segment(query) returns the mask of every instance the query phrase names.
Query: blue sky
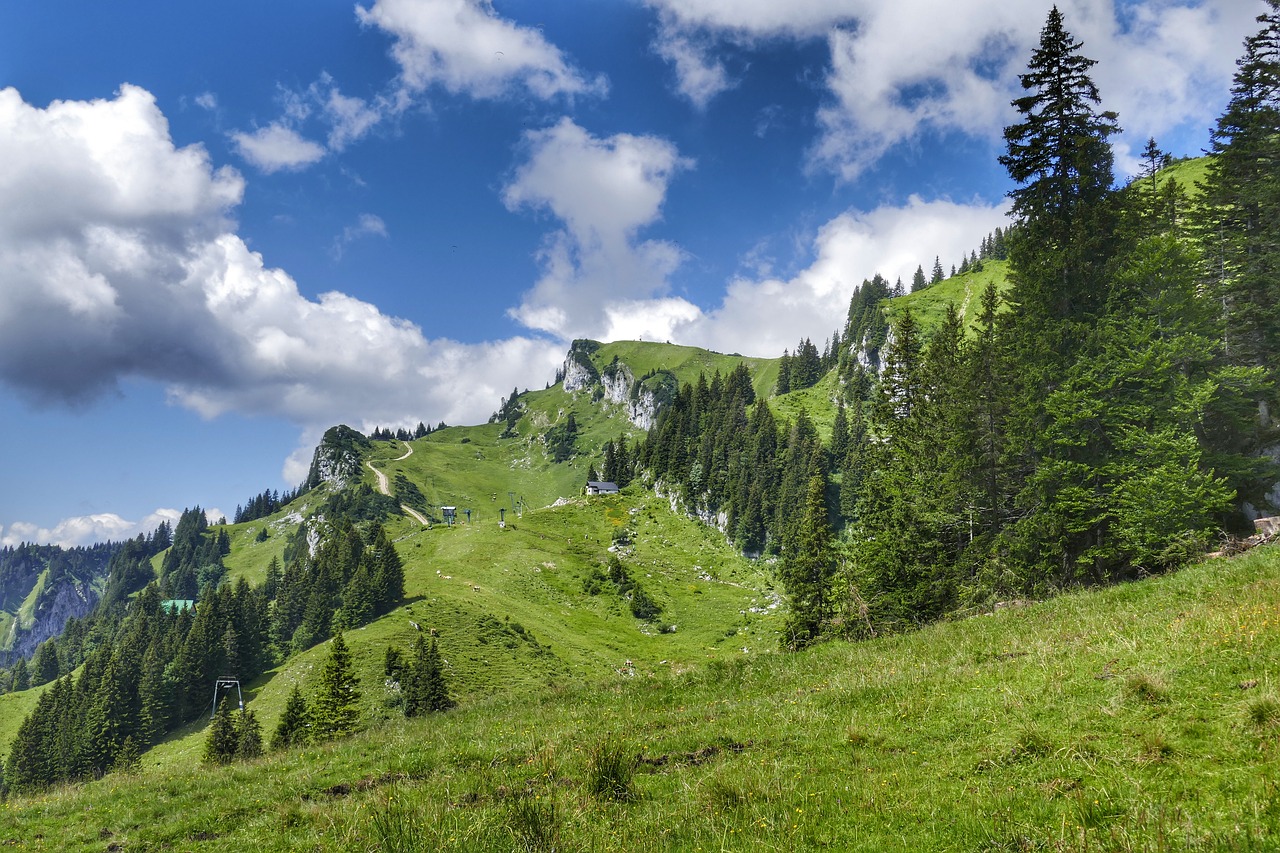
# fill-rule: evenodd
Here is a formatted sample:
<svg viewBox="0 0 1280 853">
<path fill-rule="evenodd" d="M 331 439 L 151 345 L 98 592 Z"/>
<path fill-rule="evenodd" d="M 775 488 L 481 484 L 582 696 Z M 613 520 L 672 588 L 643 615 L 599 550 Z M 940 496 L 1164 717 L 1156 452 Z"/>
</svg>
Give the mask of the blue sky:
<svg viewBox="0 0 1280 853">
<path fill-rule="evenodd" d="M 840 327 L 852 288 L 875 273 L 904 278 L 939 255 L 948 267 L 1004 221 L 1008 180 L 996 162 L 1011 100 L 1050 3 L 977 0 L 542 0 L 369 0 L 350 2 L 105 3 L 16 0 L 0 5 L 0 545 L 34 540 L 73 544 L 132 535 L 195 504 L 227 513 L 262 489 L 296 485 L 325 427 L 483 422 L 511 389 L 545 386 L 573 338 L 665 340 L 766 357 Z M 1263 5 L 1252 0 L 1062 0 L 1068 29 L 1085 43 L 1106 108 L 1120 112 L 1119 172 L 1128 172 L 1148 135 L 1177 155 L 1197 155 L 1226 99 L 1235 60 Z"/>
</svg>

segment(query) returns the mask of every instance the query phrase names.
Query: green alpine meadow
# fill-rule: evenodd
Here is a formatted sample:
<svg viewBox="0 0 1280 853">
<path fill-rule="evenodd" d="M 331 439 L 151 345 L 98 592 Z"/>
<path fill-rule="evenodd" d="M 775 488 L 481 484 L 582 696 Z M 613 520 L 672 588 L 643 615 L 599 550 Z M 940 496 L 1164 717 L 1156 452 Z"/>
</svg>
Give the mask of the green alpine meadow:
<svg viewBox="0 0 1280 853">
<path fill-rule="evenodd" d="M 1070 21 L 1054 6 L 1028 59 L 998 162 L 1013 180 L 1010 220 L 950 266 L 923 257 L 910 283 L 867 273 L 844 315 L 770 359 L 651 341 L 574 340 L 543 389 L 512 389 L 485 424 L 328 428 L 297 488 L 253 494 L 226 519 L 197 506 L 135 538 L 76 549 L 26 543 L 0 550 L 0 846 L 13 850 L 188 851 L 1267 851 L 1280 846 L 1280 226 L 1280 0 L 1265 0 L 1204 157 L 1177 161 L 1149 140 L 1138 176 L 1119 186 L 1111 141 L 1125 117 L 1106 109 Z"/>
</svg>

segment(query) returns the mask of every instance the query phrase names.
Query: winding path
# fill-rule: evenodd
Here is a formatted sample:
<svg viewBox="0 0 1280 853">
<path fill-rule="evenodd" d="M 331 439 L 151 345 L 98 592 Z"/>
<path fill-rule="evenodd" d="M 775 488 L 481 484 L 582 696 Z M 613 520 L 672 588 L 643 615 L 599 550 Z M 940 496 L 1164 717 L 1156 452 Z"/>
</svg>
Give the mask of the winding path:
<svg viewBox="0 0 1280 853">
<path fill-rule="evenodd" d="M 376 476 L 379 492 L 388 497 L 392 496 L 388 479 L 385 473 L 378 469 L 370 462 L 366 461 L 366 465 Z M 429 520 L 417 511 L 405 504 L 401 504 L 400 508 L 418 521 L 422 526 L 430 526 Z M 392 461 L 402 461 L 410 457 L 413 453 L 413 447 L 406 441 L 406 452 Z"/>
</svg>

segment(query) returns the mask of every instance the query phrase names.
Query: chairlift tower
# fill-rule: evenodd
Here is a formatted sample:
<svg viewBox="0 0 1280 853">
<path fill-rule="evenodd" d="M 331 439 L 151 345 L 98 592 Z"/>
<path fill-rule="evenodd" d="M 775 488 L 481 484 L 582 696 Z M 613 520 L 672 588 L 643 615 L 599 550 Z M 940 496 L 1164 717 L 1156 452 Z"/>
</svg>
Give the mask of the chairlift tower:
<svg viewBox="0 0 1280 853">
<path fill-rule="evenodd" d="M 224 675 L 218 677 L 215 681 L 213 700 L 213 709 L 211 715 L 211 720 L 216 716 L 218 705 L 218 695 L 220 690 L 224 691 L 224 696 L 230 693 L 233 687 L 237 693 L 239 710 L 243 713 L 244 707 L 244 701 L 239 679 L 233 675 Z"/>
</svg>

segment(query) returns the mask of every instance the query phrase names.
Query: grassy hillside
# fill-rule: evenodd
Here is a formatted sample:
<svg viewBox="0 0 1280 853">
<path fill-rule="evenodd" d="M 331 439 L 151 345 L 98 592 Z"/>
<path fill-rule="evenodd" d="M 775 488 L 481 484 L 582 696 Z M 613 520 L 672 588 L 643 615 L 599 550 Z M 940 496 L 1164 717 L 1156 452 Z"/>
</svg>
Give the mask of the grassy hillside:
<svg viewBox="0 0 1280 853">
<path fill-rule="evenodd" d="M 664 369 L 673 372 L 681 385 L 696 382 L 698 375 L 703 372 L 709 380 L 718 370 L 723 376 L 731 373 L 740 363 L 744 363 L 752 375 L 754 387 L 758 396 L 768 396 L 777 383 L 778 359 L 753 358 L 734 354 L 721 354 L 698 348 L 642 341 L 619 341 L 602 345 L 592 356 L 592 361 L 601 370 L 615 357 L 629 366 L 638 379 L 651 370 Z"/>
<path fill-rule="evenodd" d="M 948 303 L 955 303 L 967 330 L 972 330 L 976 325 L 981 309 L 981 297 L 989 283 L 994 283 L 1002 296 L 1008 288 L 1008 261 L 989 260 L 983 262 L 983 270 L 955 275 L 927 288 L 882 302 L 885 315 L 892 324 L 907 307 L 911 310 L 927 336 L 931 330 L 941 323 Z"/>
<path fill-rule="evenodd" d="M 1266 850 L 1280 837 L 1280 793 L 1272 773 L 1280 756 L 1280 630 L 1274 612 L 1280 589 L 1280 553 L 1271 548 L 1240 558 L 1207 562 L 1175 575 L 989 614 L 861 644 L 830 643 L 801 654 L 722 654 L 694 668 L 638 665 L 634 676 L 605 671 L 589 686 L 559 685 L 465 702 L 457 710 L 418 721 L 393 720 L 351 740 L 200 773 L 175 763 L 6 804 L 0 815 L 0 836 L 16 849 L 355 850 L 938 850 Z"/>
</svg>

